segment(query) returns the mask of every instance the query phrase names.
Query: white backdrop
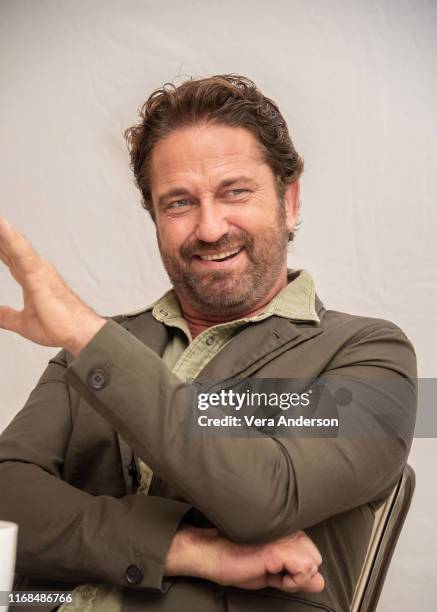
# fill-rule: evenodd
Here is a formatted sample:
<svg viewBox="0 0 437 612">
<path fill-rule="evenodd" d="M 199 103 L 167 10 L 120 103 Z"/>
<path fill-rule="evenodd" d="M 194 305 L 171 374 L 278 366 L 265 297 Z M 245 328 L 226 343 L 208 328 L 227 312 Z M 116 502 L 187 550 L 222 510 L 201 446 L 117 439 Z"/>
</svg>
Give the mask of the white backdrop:
<svg viewBox="0 0 437 612">
<path fill-rule="evenodd" d="M 0 1 L 1 138 L 1 213 L 24 232 L 84 299 L 102 314 L 114 314 L 142 307 L 156 298 L 169 286 L 156 247 L 153 226 L 142 209 L 128 166 L 128 155 L 121 133 L 137 119 L 137 111 L 152 90 L 171 79 L 237 71 L 255 80 L 267 95 L 276 100 L 288 120 L 296 146 L 305 158 L 306 168 L 303 178 L 303 221 L 289 265 L 308 268 L 316 280 L 319 295 L 329 308 L 391 319 L 401 326 L 416 346 L 421 376 L 437 376 L 434 354 L 437 322 L 437 255 L 433 240 L 437 224 L 436 195 L 437 3 L 432 0 L 273 0 L 171 0 L 165 3 L 147 0 L 4 0 Z M 388 576 L 379 609 L 384 612 L 434 611 L 432 586 L 437 550 L 437 529 L 435 524 L 437 443 L 431 440 L 416 440 L 410 460 L 418 476 L 416 495 Z M 53 350 L 39 347 L 0 330 L 0 431 L 24 403 Z M 21 294 L 3 266 L 0 270 L 0 302 L 20 306 Z"/>
</svg>

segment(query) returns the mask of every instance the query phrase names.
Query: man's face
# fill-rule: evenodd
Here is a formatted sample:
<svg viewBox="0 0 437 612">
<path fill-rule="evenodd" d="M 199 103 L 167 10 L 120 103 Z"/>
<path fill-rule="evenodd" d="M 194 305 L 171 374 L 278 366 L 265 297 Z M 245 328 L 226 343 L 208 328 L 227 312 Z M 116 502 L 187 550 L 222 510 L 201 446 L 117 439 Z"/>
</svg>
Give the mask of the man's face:
<svg viewBox="0 0 437 612">
<path fill-rule="evenodd" d="M 286 249 L 289 232 L 293 230 L 297 211 L 298 183 L 288 187 L 283 203 L 279 201 L 274 174 L 262 157 L 257 140 L 247 129 L 207 124 L 177 129 L 156 145 L 151 160 L 151 189 L 159 247 L 164 265 L 179 297 L 198 312 L 218 316 L 236 315 L 256 309 L 257 305 L 286 273 Z"/>
</svg>

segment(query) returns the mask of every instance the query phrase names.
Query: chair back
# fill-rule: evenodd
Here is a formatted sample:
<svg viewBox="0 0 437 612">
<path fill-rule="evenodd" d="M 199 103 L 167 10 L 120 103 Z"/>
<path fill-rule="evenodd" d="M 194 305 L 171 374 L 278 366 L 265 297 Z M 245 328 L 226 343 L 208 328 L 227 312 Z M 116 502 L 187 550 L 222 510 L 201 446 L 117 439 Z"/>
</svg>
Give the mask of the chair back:
<svg viewBox="0 0 437 612">
<path fill-rule="evenodd" d="M 401 478 L 394 488 L 392 492 L 382 505 L 376 510 L 373 528 L 366 556 L 351 605 L 350 612 L 375 612 L 391 559 L 402 528 L 409 509 L 415 486 L 415 473 L 411 466 L 406 465 Z"/>
</svg>

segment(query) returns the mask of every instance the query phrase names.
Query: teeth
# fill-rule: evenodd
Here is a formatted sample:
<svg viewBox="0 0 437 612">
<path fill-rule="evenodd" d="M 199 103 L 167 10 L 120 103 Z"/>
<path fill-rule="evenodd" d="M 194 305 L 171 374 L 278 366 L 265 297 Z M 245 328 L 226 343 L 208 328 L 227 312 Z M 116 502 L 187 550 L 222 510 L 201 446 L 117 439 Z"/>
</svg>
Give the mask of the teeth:
<svg viewBox="0 0 437 612">
<path fill-rule="evenodd" d="M 236 249 L 231 251 L 223 252 L 218 254 L 212 255 L 199 255 L 199 257 L 203 260 L 210 261 L 222 259 L 226 257 L 228 257 L 237 253 L 242 249 L 238 248 Z"/>
</svg>

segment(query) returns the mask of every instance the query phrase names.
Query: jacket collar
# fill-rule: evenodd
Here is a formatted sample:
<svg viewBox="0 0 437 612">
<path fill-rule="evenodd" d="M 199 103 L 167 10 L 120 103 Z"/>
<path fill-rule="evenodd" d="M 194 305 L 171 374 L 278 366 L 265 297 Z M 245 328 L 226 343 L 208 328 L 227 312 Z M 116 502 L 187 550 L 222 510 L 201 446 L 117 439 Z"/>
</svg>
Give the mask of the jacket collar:
<svg viewBox="0 0 437 612">
<path fill-rule="evenodd" d="M 237 378 L 247 378 L 258 369 L 284 352 L 303 342 L 322 333 L 320 324 L 324 311 L 323 305 L 315 293 L 314 283 L 308 273 L 289 271 L 289 284 L 272 301 L 268 306 L 269 313 L 260 320 L 247 321 L 238 335 L 238 342 L 230 342 L 210 361 L 201 373 L 198 381 L 204 390 L 214 386 L 219 380 L 222 388 L 227 382 Z M 170 338 L 171 327 L 156 319 L 152 312 L 153 305 L 147 309 L 121 317 L 120 323 L 135 336 L 157 354 L 161 356 Z M 123 475 L 128 493 L 135 493 L 137 486 L 135 475 L 138 471 L 131 449 L 121 436 L 117 434 L 123 466 Z M 293 292 L 298 287 L 297 295 Z"/>
<path fill-rule="evenodd" d="M 285 351 L 302 342 L 321 333 L 320 320 L 324 311 L 323 305 L 315 292 L 314 282 L 308 272 L 288 270 L 289 283 L 270 303 L 260 317 L 247 320 L 238 335 L 238 342 L 230 342 L 210 361 L 201 373 L 200 378 L 212 380 L 223 380 L 235 377 L 246 377 L 263 365 Z M 179 307 L 171 291 L 145 310 L 127 315 L 124 326 L 139 339 L 156 353 L 161 356 L 170 337 L 171 330 L 160 317 L 156 316 L 156 305 L 163 310 L 162 318 L 181 316 L 175 309 Z"/>
<path fill-rule="evenodd" d="M 287 284 L 270 302 L 261 313 L 249 318 L 243 318 L 217 325 L 218 326 L 235 325 L 239 323 L 258 322 L 273 315 L 298 321 L 319 322 L 319 318 L 315 306 L 315 287 L 313 279 L 306 270 L 293 270 L 289 269 L 287 276 L 288 280 Z M 178 299 L 173 289 L 166 293 L 151 306 L 154 318 L 168 326 L 177 327 L 183 331 L 190 342 L 191 335 L 186 322 L 182 315 Z"/>
</svg>

